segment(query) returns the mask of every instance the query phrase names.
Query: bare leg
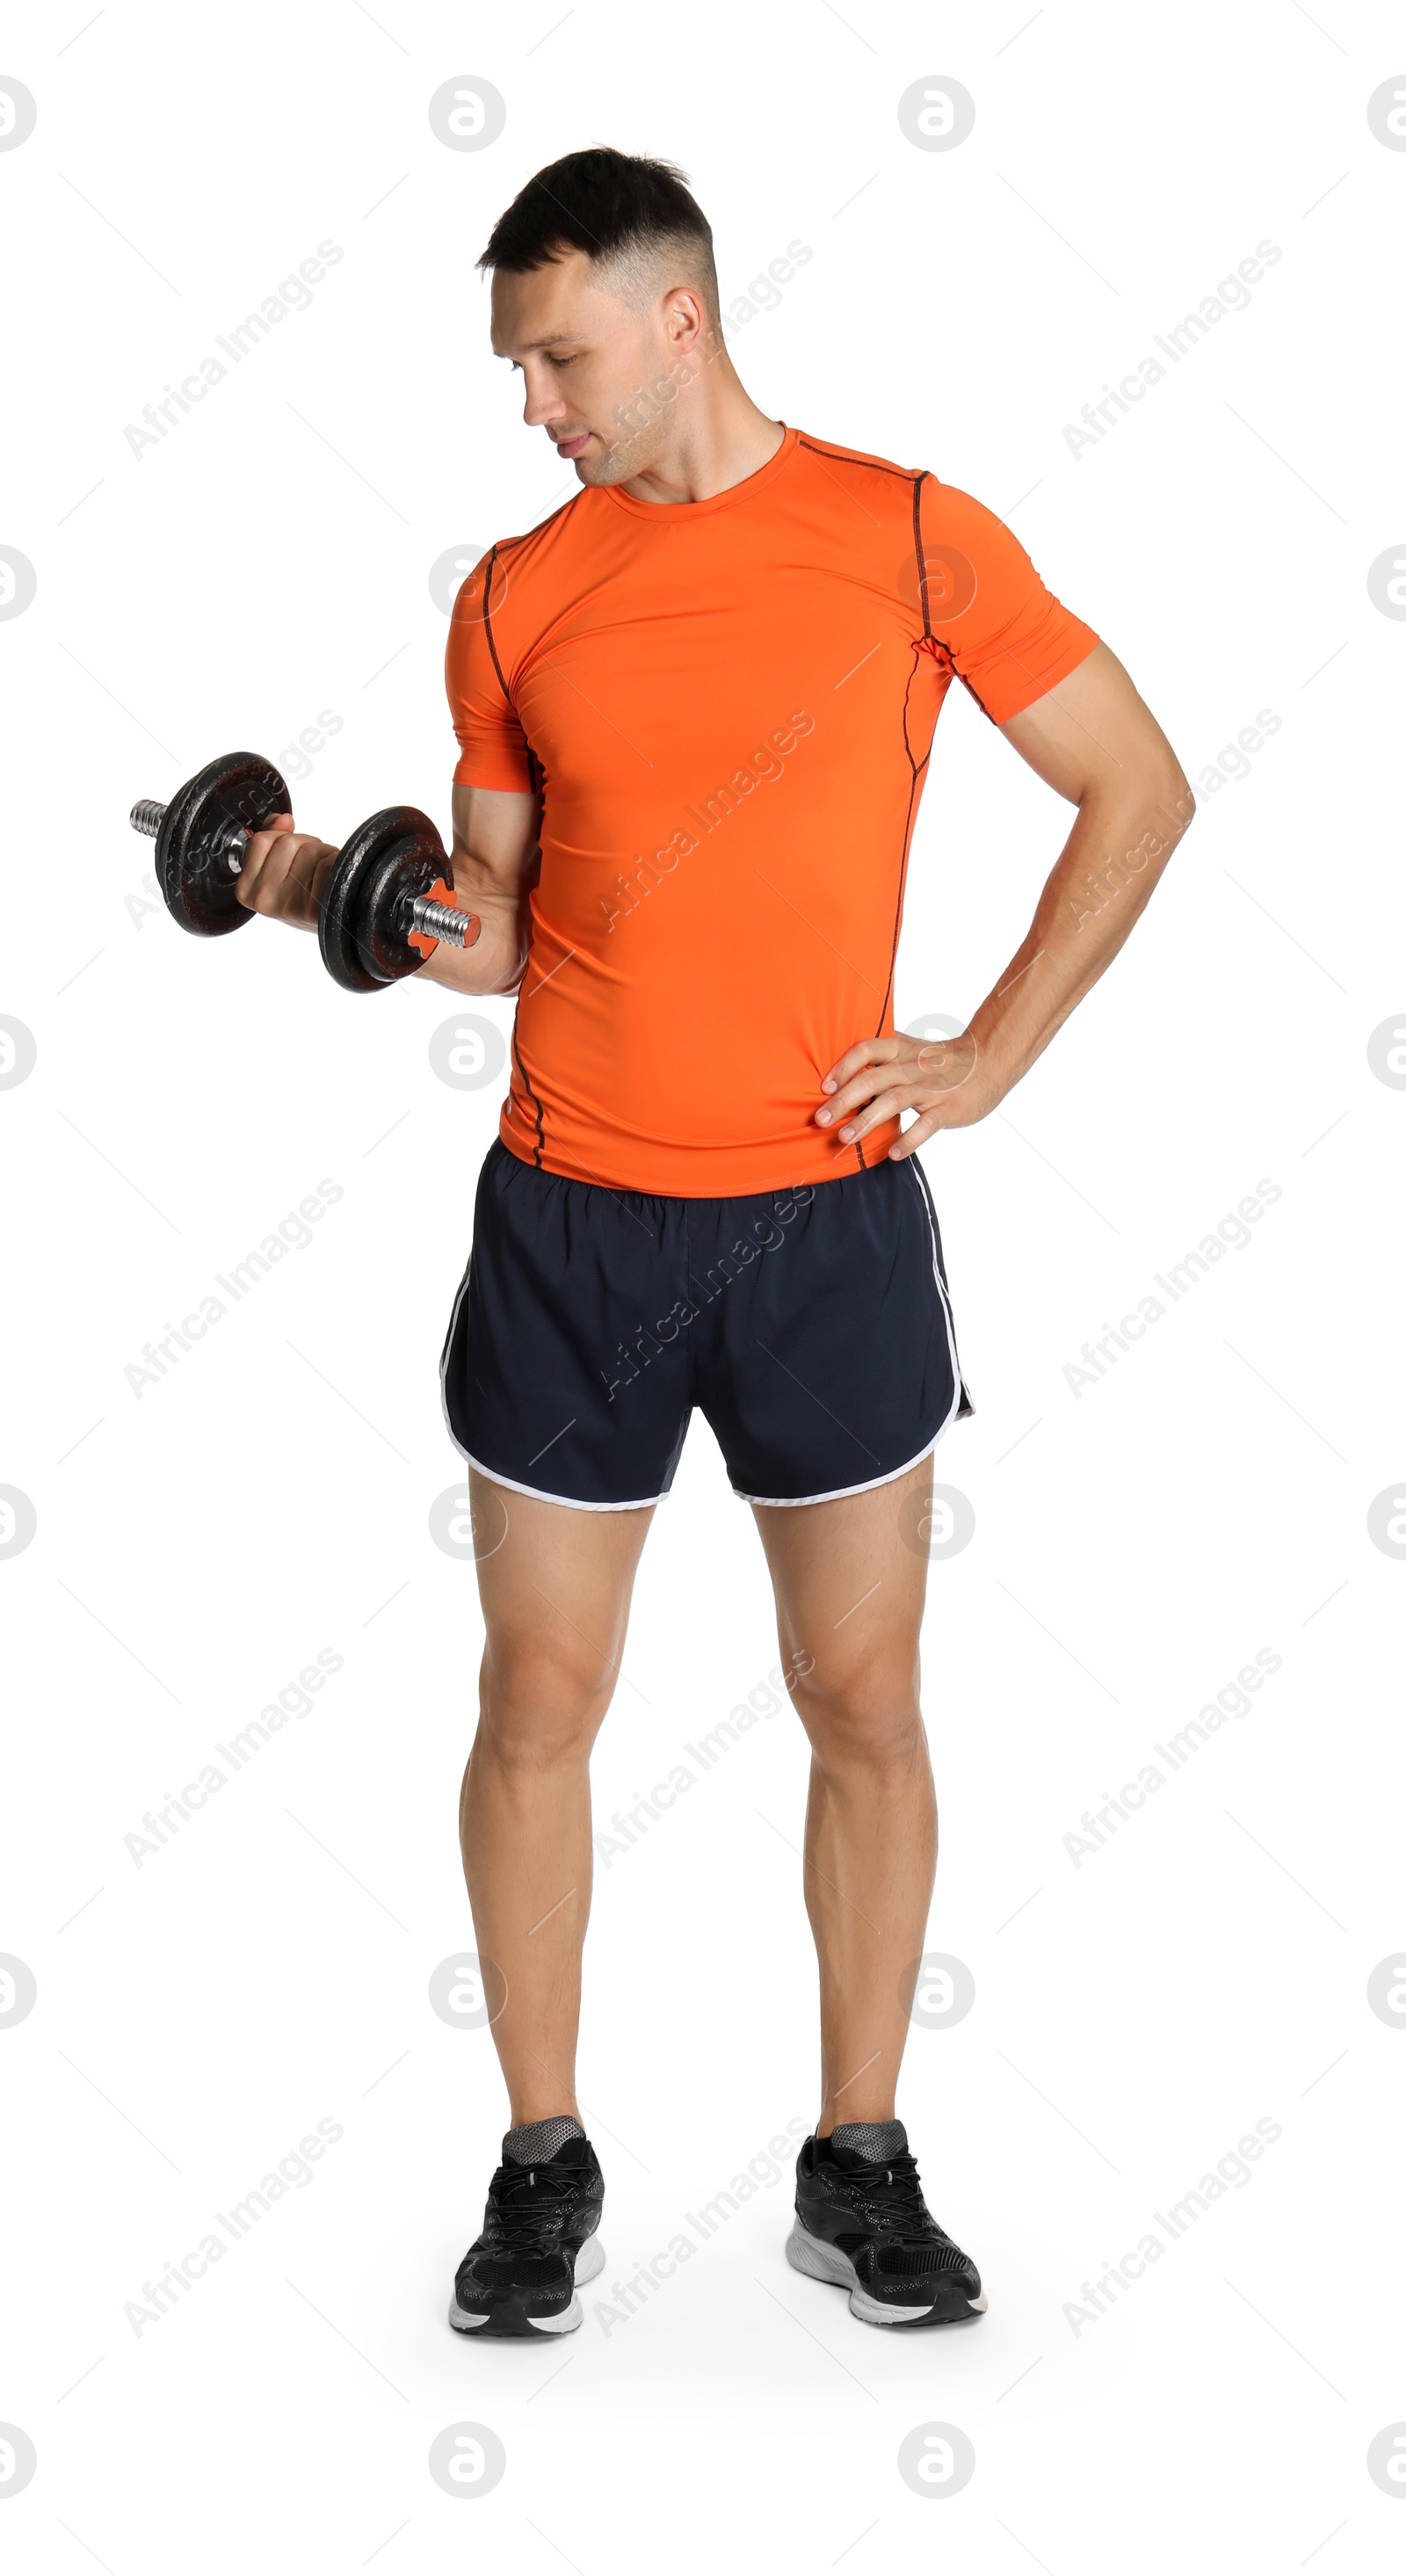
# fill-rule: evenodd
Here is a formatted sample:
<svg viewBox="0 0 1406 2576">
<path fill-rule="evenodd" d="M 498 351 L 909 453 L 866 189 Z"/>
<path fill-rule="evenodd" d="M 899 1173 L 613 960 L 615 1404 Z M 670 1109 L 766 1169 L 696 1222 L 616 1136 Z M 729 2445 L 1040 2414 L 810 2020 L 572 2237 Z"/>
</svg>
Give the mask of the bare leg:
<svg viewBox="0 0 1406 2576">
<path fill-rule="evenodd" d="M 459 1819 L 463 1860 L 494 2033 L 515 2126 L 575 2110 L 575 2052 L 579 2019 L 581 1956 L 593 1878 L 588 1755 L 611 1699 L 624 1643 L 633 1580 L 653 1509 L 594 1512 L 534 1501 L 470 1472 L 486 1639 L 480 1679 L 480 1720 L 463 1781 Z"/>
<path fill-rule="evenodd" d="M 925 1593 L 926 1560 L 903 1541 L 898 1516 L 907 1497 L 932 1487 L 931 1457 L 898 1480 L 846 1500 L 786 1509 L 754 1507 L 774 1586 L 783 1664 L 813 1751 L 805 1834 L 805 1899 L 818 1954 L 820 1980 L 822 2103 L 816 2132 L 826 2136 L 838 2122 L 890 2120 L 935 1875 L 937 1832 L 935 1796 L 919 1702 L 919 1633 Z"/>
</svg>

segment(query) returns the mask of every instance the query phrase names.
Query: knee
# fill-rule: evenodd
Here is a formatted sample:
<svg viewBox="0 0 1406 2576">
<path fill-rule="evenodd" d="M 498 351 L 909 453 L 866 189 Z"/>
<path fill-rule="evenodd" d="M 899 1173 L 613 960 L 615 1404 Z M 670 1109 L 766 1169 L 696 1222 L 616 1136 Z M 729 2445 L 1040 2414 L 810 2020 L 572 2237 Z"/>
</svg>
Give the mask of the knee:
<svg viewBox="0 0 1406 2576">
<path fill-rule="evenodd" d="M 820 1665 L 795 1686 L 794 1697 L 820 1768 L 860 1767 L 882 1774 L 905 1775 L 916 1758 L 926 1759 L 926 1741 L 918 1698 L 917 1675 L 912 1666 L 877 1659 L 862 1666 L 828 1672 Z"/>
<path fill-rule="evenodd" d="M 481 1685 L 480 1720 L 475 1750 L 482 1746 L 503 1769 L 529 1773 L 586 1760 L 609 1702 L 613 1677 L 589 1657 L 581 1659 L 542 1649 L 539 1644 L 523 1643 L 485 1654 Z"/>
</svg>

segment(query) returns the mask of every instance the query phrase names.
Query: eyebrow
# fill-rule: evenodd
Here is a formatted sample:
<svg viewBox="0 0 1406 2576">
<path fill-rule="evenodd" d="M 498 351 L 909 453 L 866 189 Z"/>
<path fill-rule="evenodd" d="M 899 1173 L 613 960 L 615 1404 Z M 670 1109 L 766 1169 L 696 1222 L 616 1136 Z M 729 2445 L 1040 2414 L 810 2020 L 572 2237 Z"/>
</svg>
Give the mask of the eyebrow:
<svg viewBox="0 0 1406 2576">
<path fill-rule="evenodd" d="M 561 330 L 518 344 L 521 349 L 529 351 L 544 349 L 565 342 L 585 339 L 586 333 L 579 331 Z"/>
</svg>

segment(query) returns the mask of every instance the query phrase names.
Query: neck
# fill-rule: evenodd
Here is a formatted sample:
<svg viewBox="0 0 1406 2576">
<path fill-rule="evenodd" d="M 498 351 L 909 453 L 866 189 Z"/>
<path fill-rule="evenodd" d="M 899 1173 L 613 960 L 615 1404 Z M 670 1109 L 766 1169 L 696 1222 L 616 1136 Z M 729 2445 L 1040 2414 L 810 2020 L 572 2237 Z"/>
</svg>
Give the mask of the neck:
<svg viewBox="0 0 1406 2576">
<path fill-rule="evenodd" d="M 668 417 L 666 439 L 655 454 L 619 487 L 635 499 L 656 504 L 690 503 L 714 497 L 754 474 L 778 451 L 785 434 L 783 423 L 770 419 L 750 398 L 720 344 L 718 353 L 683 382 Z"/>
</svg>

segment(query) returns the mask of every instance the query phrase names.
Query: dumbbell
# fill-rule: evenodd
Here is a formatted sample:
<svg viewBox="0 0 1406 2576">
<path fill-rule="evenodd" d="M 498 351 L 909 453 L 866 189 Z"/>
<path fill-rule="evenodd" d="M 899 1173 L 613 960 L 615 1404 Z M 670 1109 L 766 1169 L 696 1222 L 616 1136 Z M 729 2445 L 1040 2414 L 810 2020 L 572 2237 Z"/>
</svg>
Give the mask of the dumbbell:
<svg viewBox="0 0 1406 2576">
<path fill-rule="evenodd" d="M 416 808 L 394 807 L 368 817 L 344 844 L 320 900 L 318 930 L 321 955 L 334 980 L 350 991 L 373 991 L 417 971 L 440 939 L 463 948 L 478 939 L 480 923 L 454 906 L 452 865 L 433 822 Z M 155 840 L 158 883 L 171 916 L 194 936 L 212 937 L 236 930 L 255 916 L 239 902 L 235 888 L 251 835 L 273 814 L 292 809 L 287 783 L 271 764 L 248 752 L 216 759 L 182 786 L 167 805 L 142 799 L 131 810 L 131 827 Z"/>
</svg>

